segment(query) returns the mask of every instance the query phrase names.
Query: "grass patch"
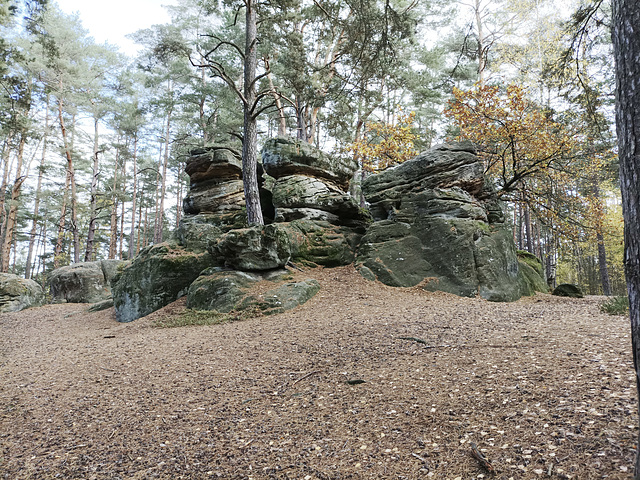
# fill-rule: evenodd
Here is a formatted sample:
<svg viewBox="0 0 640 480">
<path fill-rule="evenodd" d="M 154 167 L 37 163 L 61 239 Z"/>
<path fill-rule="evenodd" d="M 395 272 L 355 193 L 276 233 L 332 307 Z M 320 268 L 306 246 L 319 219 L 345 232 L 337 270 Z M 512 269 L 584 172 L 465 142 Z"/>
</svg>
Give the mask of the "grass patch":
<svg viewBox="0 0 640 480">
<path fill-rule="evenodd" d="M 260 315 L 259 310 L 255 309 L 250 309 L 239 311 L 234 311 L 227 313 L 222 313 L 215 311 L 197 310 L 191 309 L 187 309 L 178 315 L 168 316 L 164 317 L 155 321 L 154 326 L 158 328 L 169 328 L 191 326 L 196 326 L 217 325 L 244 320 L 255 317 Z"/>
<path fill-rule="evenodd" d="M 629 301 L 628 297 L 624 296 L 615 296 L 602 303 L 600 306 L 600 310 L 604 313 L 607 313 L 611 315 L 624 315 L 628 314 L 629 310 Z"/>
</svg>

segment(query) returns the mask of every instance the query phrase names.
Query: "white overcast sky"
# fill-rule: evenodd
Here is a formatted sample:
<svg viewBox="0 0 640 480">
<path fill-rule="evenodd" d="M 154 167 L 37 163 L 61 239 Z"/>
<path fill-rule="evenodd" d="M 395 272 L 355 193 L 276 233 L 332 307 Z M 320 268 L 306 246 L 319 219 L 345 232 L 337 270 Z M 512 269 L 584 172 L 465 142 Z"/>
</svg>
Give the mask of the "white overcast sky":
<svg viewBox="0 0 640 480">
<path fill-rule="evenodd" d="M 88 30 L 97 43 L 107 42 L 111 44 L 118 45 L 123 53 L 132 56 L 136 54 L 137 48 L 136 44 L 124 36 L 128 34 L 155 24 L 167 23 L 170 19 L 163 5 L 177 4 L 177 0 L 56 0 L 62 11 L 68 14 L 78 12 L 84 28 Z"/>
</svg>

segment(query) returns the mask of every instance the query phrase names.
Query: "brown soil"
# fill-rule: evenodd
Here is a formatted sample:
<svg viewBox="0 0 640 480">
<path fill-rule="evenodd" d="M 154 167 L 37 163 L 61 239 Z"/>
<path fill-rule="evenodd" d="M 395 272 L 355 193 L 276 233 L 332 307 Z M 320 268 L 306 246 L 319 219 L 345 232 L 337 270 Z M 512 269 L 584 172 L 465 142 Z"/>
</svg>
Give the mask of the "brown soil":
<svg viewBox="0 0 640 480">
<path fill-rule="evenodd" d="M 0 478 L 165 479 L 449 479 L 630 478 L 637 433 L 636 403 L 627 318 L 601 314 L 598 307 L 603 298 L 567 299 L 541 295 L 506 305 L 413 289 L 397 289 L 366 282 L 350 268 L 301 272 L 299 278 L 317 277 L 324 289 L 306 305 L 285 314 L 218 325 L 164 329 L 153 326 L 159 317 L 179 314 L 184 307 L 180 302 L 130 324 L 116 324 L 112 310 L 87 314 L 86 305 L 56 305 L 0 316 Z M 489 464 L 471 455 L 474 444 Z"/>
</svg>

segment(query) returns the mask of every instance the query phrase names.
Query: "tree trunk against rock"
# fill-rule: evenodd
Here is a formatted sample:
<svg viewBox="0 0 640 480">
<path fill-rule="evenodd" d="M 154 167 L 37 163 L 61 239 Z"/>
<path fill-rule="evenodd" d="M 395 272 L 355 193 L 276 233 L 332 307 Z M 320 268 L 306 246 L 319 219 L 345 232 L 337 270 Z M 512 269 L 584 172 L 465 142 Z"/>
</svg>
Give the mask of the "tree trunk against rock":
<svg viewBox="0 0 640 480">
<path fill-rule="evenodd" d="M 257 0 L 245 0 L 246 18 L 243 92 L 244 98 L 244 124 L 242 158 L 244 191 L 248 221 L 249 225 L 264 225 L 260 202 L 257 175 L 257 118 L 258 100 L 256 92 L 257 48 Z"/>
<path fill-rule="evenodd" d="M 6 220 L 6 224 L 0 257 L 0 272 L 5 273 L 9 271 L 11 250 L 14 239 L 18 208 L 18 202 L 21 192 L 22 185 L 26 178 L 22 173 L 24 149 L 26 142 L 26 129 L 24 129 L 21 135 L 18 147 L 16 168 L 15 173 L 15 178 L 11 192 L 9 211 Z"/>
<path fill-rule="evenodd" d="M 625 229 L 625 269 L 629 299 L 633 357 L 636 374 L 637 389 L 640 399 L 640 3 L 636 0 L 613 0 L 613 21 L 612 36 L 616 66 L 616 113 L 620 166 L 620 178 Z M 640 455 L 636 455 L 634 479 L 640 480 Z M 636 444 L 640 445 L 640 436 Z"/>
<path fill-rule="evenodd" d="M 95 235 L 97 220 L 97 191 L 99 172 L 99 124 L 97 116 L 94 120 L 94 132 L 93 155 L 93 167 L 92 171 L 93 175 L 92 179 L 90 195 L 90 214 L 84 259 L 85 263 L 91 261 L 93 254 Z"/>
<path fill-rule="evenodd" d="M 47 153 L 47 145 L 49 129 L 49 106 L 50 96 L 47 94 L 45 106 L 45 124 L 43 134 L 43 146 L 38 173 L 37 184 L 35 194 L 33 217 L 32 224 L 29 236 L 29 243 L 27 257 L 25 265 L 25 278 L 29 280 L 32 276 L 33 258 L 34 250 L 36 246 L 36 236 L 39 219 L 40 197 Z"/>
</svg>

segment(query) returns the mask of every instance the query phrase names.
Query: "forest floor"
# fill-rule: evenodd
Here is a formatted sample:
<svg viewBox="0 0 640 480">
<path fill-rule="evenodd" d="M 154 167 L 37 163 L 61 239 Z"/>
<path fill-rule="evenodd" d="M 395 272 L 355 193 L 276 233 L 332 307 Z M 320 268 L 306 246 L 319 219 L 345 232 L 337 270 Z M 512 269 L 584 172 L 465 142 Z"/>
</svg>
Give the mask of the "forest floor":
<svg viewBox="0 0 640 480">
<path fill-rule="evenodd" d="M 506 304 L 365 282 L 351 267 L 297 272 L 296 278 L 318 278 L 323 290 L 307 304 L 284 314 L 215 325 L 159 328 L 157 324 L 184 311 L 183 300 L 130 324 L 117 324 L 112 310 L 88 314 L 86 304 L 53 305 L 0 316 L 0 479 L 18 479 L 337 479 L 623 479 L 631 478 L 637 434 L 636 394 L 627 317 L 600 314 L 601 297 L 570 299 L 541 295 Z M 473 456 L 475 447 L 486 463 Z"/>
</svg>

